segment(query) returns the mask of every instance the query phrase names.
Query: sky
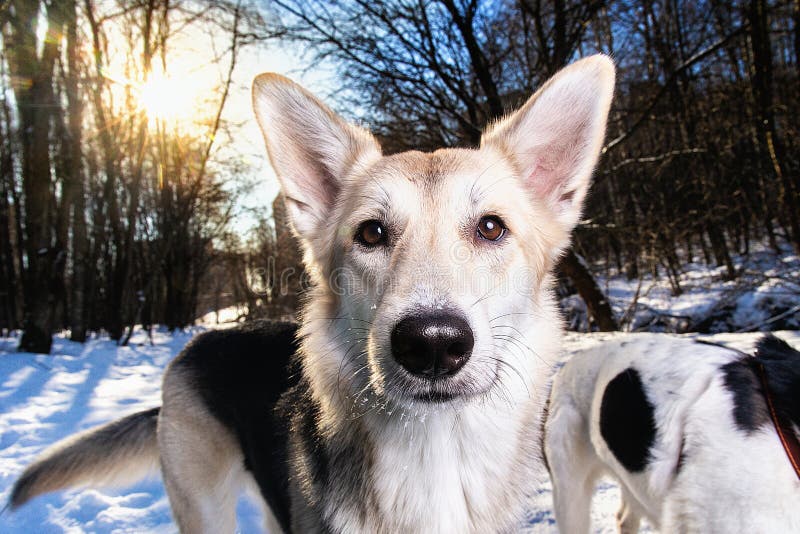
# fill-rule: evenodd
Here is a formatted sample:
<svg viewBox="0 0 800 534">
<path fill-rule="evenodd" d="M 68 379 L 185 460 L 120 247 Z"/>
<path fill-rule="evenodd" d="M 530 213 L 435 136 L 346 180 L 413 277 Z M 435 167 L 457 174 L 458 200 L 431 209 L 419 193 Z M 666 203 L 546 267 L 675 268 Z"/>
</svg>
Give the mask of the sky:
<svg viewBox="0 0 800 534">
<path fill-rule="evenodd" d="M 255 45 L 244 50 L 234 75 L 236 89 L 231 96 L 223 116 L 233 122 L 243 122 L 240 133 L 242 137 L 235 150 L 244 152 L 251 166 L 255 184 L 253 191 L 239 199 L 241 209 L 234 223 L 234 229 L 244 232 L 256 222 L 255 214 L 250 211 L 265 209 L 270 214 L 272 201 L 279 192 L 279 185 L 267 157 L 262 135 L 254 117 L 251 104 L 250 87 L 255 76 L 263 72 L 276 72 L 292 79 L 324 99 L 334 82 L 332 72 L 321 69 L 310 71 L 305 69 L 306 61 L 299 52 L 276 42 L 260 45 Z"/>
<path fill-rule="evenodd" d="M 146 108 L 151 119 L 155 116 L 196 134 L 206 134 L 207 126 L 199 130 L 195 121 L 207 122 L 218 104 L 220 96 L 214 92 L 221 87 L 228 68 L 229 55 L 225 53 L 230 44 L 228 35 L 223 35 L 207 26 L 186 26 L 169 39 L 166 72 L 162 72 L 158 57 L 154 58 L 153 71 L 146 82 L 125 76 L 125 62 L 130 52 L 111 38 L 103 74 L 113 82 L 112 87 L 117 102 L 124 102 L 125 87 L 137 87 L 140 106 Z M 240 49 L 230 93 L 223 112 L 223 119 L 229 124 L 240 125 L 232 130 L 237 134 L 230 141 L 222 134 L 215 141 L 214 151 L 219 151 L 218 159 L 232 158 L 245 164 L 245 175 L 229 181 L 232 188 L 238 188 L 242 179 L 254 185 L 238 196 L 233 229 L 242 234 L 257 223 L 258 217 L 271 215 L 271 203 L 279 192 L 279 185 L 267 157 L 263 139 L 252 111 L 250 89 L 255 76 L 263 72 L 277 72 L 294 80 L 324 98 L 334 84 L 332 69 L 321 68 L 307 70 L 308 61 L 304 59 L 298 47 L 275 41 L 248 45 Z M 37 26 L 39 42 L 44 43 L 46 26 L 46 13 L 43 8 Z M 97 3 L 100 15 L 115 4 Z M 83 46 L 85 54 L 91 54 L 91 40 L 87 38 Z M 111 24 L 106 28 L 109 35 L 122 31 Z M 222 60 L 215 64 L 212 58 L 221 56 Z"/>
</svg>

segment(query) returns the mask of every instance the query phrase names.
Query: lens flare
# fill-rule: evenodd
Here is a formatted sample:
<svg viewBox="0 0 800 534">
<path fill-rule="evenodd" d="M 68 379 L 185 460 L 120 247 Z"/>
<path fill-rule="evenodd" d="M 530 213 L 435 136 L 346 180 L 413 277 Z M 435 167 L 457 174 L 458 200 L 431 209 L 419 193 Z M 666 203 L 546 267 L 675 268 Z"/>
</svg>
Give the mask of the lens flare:
<svg viewBox="0 0 800 534">
<path fill-rule="evenodd" d="M 189 119 L 193 116 L 195 97 L 195 87 L 186 79 L 178 79 L 162 73 L 152 73 L 147 81 L 140 85 L 138 99 L 139 106 L 151 120 L 158 119 L 166 121 L 177 121 L 183 119 Z"/>
</svg>

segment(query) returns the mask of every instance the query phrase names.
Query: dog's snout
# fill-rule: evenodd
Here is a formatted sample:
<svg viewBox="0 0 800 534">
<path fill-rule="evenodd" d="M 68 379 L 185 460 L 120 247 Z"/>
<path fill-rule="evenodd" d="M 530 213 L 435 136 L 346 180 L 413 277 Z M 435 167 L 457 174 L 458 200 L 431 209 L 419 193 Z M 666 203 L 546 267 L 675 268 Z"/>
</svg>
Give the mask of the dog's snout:
<svg viewBox="0 0 800 534">
<path fill-rule="evenodd" d="M 448 314 L 405 317 L 396 324 L 391 334 L 391 345 L 394 359 L 412 374 L 429 378 L 434 378 L 455 374 L 466 362 L 470 357 L 474 344 L 473 332 L 466 320 L 458 315 Z"/>
</svg>

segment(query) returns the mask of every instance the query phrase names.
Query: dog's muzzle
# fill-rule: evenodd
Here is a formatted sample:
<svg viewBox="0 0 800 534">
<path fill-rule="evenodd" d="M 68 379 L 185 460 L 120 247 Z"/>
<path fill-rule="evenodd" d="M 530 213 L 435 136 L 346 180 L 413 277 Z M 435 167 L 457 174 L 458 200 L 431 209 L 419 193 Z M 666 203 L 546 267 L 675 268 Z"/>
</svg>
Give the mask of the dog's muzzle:
<svg viewBox="0 0 800 534">
<path fill-rule="evenodd" d="M 466 320 L 458 315 L 450 314 L 434 314 L 436 315 L 408 316 L 397 322 L 391 334 L 391 346 L 394 359 L 411 374 L 428 379 L 435 379 L 454 375 L 461 369 L 470 357 L 474 344 L 473 332 Z"/>
</svg>

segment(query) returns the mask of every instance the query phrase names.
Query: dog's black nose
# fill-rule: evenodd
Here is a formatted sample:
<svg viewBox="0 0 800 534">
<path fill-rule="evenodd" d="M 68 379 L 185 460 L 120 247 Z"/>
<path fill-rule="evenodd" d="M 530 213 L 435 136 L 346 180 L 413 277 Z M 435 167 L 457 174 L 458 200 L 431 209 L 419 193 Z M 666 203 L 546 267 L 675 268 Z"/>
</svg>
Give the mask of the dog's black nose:
<svg viewBox="0 0 800 534">
<path fill-rule="evenodd" d="M 405 317 L 396 324 L 391 334 L 391 345 L 394 359 L 412 374 L 428 378 L 435 378 L 456 373 L 469 359 L 474 343 L 473 333 L 465 319 L 456 315 L 448 314 L 416 316 Z"/>
</svg>

